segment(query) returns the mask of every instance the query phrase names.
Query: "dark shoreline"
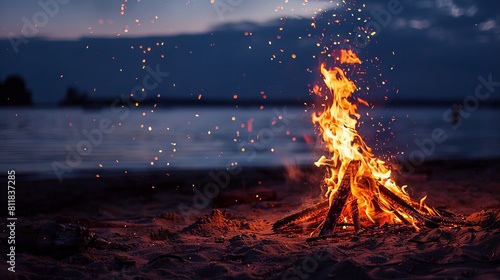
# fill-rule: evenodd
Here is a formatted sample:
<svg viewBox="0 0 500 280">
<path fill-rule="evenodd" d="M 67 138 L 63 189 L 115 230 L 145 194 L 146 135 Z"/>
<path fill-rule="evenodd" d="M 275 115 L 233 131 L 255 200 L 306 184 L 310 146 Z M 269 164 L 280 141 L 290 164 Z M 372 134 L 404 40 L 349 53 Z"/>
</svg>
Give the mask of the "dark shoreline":
<svg viewBox="0 0 500 280">
<path fill-rule="evenodd" d="M 72 205 L 95 199 L 104 199 L 117 198 L 123 196 L 151 196 L 159 192 L 170 192 L 193 195 L 193 186 L 201 190 L 207 184 L 215 181 L 209 173 L 218 174 L 225 170 L 201 169 L 182 169 L 166 171 L 130 171 L 126 174 L 122 171 L 116 170 L 104 172 L 101 168 L 73 174 L 61 182 L 56 178 L 41 177 L 34 173 L 16 173 L 16 180 L 17 184 L 16 193 L 18 200 L 18 214 L 30 216 L 46 212 L 56 212 Z M 284 166 L 276 167 L 264 167 L 242 168 L 238 175 L 228 175 L 228 186 L 222 191 L 239 190 L 247 190 L 261 185 L 272 186 L 280 186 L 287 185 L 293 188 L 301 188 L 308 189 L 313 193 L 320 194 L 320 185 L 322 174 L 322 170 L 312 164 L 308 166 L 300 166 L 293 170 L 297 178 L 291 178 L 291 170 Z M 429 161 L 415 167 L 415 173 L 395 175 L 397 182 L 411 185 L 421 180 L 426 180 L 437 174 L 441 177 L 447 177 L 451 180 L 458 180 L 462 177 L 480 173 L 489 168 L 495 168 L 500 169 L 500 158 L 492 159 L 466 160 L 441 160 Z M 1 180 L 7 181 L 6 175 L 1 175 Z M 2 203 L 6 203 L 6 198 L 2 195 Z M 1 213 L 2 218 L 7 213 Z"/>
<path fill-rule="evenodd" d="M 153 105 L 157 105 L 157 109 L 185 108 L 196 107 L 239 107 L 243 108 L 265 106 L 280 106 L 303 107 L 317 103 L 316 99 L 308 98 L 294 100 L 276 100 L 272 101 L 266 100 L 175 100 L 147 100 L 141 101 L 139 107 Z M 371 107 L 382 108 L 392 108 L 396 107 L 411 108 L 427 107 L 428 108 L 450 108 L 455 104 L 462 104 L 464 100 L 391 100 L 389 101 L 368 101 Z M 43 109 L 66 108 L 81 108 L 87 110 L 99 110 L 107 108 L 119 101 L 118 105 L 126 105 L 122 99 L 89 100 L 87 103 L 75 105 L 65 105 L 61 106 L 56 104 L 37 104 L 26 106 L 0 105 L 0 109 L 5 108 L 24 108 Z M 499 109 L 500 107 L 500 100 L 481 101 L 481 107 Z"/>
<path fill-rule="evenodd" d="M 96 168 L 80 171 L 76 171 L 72 173 L 68 173 L 67 177 L 64 176 L 62 184 L 67 180 L 78 180 L 86 178 L 95 178 L 95 174 L 99 174 L 101 178 L 140 177 L 150 176 L 154 178 L 165 176 L 173 178 L 205 174 L 207 174 L 212 171 L 217 172 L 222 170 L 210 168 L 181 168 L 165 170 L 158 168 L 150 170 L 128 170 L 126 174 L 122 169 L 112 169 L 104 170 L 101 168 Z M 482 167 L 495 164 L 500 163 L 500 157 L 498 158 L 462 159 L 450 159 L 428 160 L 419 165 L 414 165 L 415 173 L 427 172 L 431 170 L 446 168 L 459 168 Z M 17 175 L 25 177 L 27 181 L 54 181 L 54 183 L 58 180 L 52 172 L 17 172 Z M 286 170 L 286 166 L 256 166 L 252 167 L 242 167 L 242 173 L 237 176 L 244 176 L 245 173 L 252 174 L 256 172 L 263 171 L 282 173 Z M 312 163 L 309 165 L 296 166 L 301 170 L 305 171 L 317 169 Z M 1 174 L 0 178 L 5 179 L 7 175 Z"/>
</svg>

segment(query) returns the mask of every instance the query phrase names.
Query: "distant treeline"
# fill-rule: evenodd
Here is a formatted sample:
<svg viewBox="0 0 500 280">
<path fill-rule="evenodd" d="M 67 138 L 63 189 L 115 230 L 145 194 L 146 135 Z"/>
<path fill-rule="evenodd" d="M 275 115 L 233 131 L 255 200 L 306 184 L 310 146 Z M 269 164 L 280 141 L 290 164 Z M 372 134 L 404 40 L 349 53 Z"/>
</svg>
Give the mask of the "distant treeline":
<svg viewBox="0 0 500 280">
<path fill-rule="evenodd" d="M 5 81 L 0 81 L 0 105 L 5 106 L 28 106 L 32 105 L 32 98 L 31 93 L 26 87 L 26 85 L 22 77 L 16 75 L 12 75 L 7 77 Z"/>
<path fill-rule="evenodd" d="M 263 106 L 268 108 L 271 106 L 303 106 L 308 107 L 319 102 L 313 97 L 293 100 L 289 99 L 283 100 L 250 100 L 240 99 L 236 100 L 230 99 L 214 99 L 200 100 L 194 99 L 190 100 L 186 99 L 148 99 L 138 102 L 132 97 L 127 100 L 119 99 L 88 99 L 84 93 L 76 95 L 68 95 L 76 97 L 59 103 L 59 106 L 71 105 L 72 106 L 80 106 L 87 108 L 96 109 L 110 107 L 118 107 L 122 106 L 129 107 L 141 106 L 150 105 L 156 105 L 160 108 L 201 106 L 220 107 L 232 106 L 233 107 L 258 107 Z M 377 108 L 390 107 L 435 107 L 452 108 L 455 104 L 460 106 L 464 102 L 442 99 L 444 100 L 393 100 L 385 102 L 371 102 L 369 107 Z M 500 100 L 486 101 L 481 103 L 481 107 L 488 108 L 500 108 Z M 81 103 L 73 102 L 68 100 L 81 100 Z"/>
<path fill-rule="evenodd" d="M 292 106 L 307 106 L 316 103 L 315 98 L 311 96 L 312 97 L 281 100 L 248 100 L 242 99 L 207 99 L 203 100 L 193 99 L 146 99 L 141 101 L 136 105 L 148 105 L 155 104 L 162 107 L 205 106 L 237 106 L 241 107 L 256 106 L 281 106 L 285 105 Z M 89 98 L 88 93 L 80 91 L 77 88 L 70 86 L 67 90 L 64 98 L 57 103 L 57 106 L 65 107 L 70 106 L 76 106 L 86 108 L 97 109 L 112 106 L 116 107 L 121 106 L 135 107 L 137 102 L 132 96 L 128 99 L 119 98 L 115 99 L 93 99 Z M 4 82 L 0 81 L 0 106 L 33 106 L 31 93 L 27 88 L 23 78 L 17 75 L 10 75 Z M 369 105 L 376 107 L 452 107 L 455 103 L 459 105 L 463 103 L 456 100 L 416 100 L 394 99 L 386 102 L 372 103 Z M 500 108 L 500 100 L 492 100 L 494 101 L 482 102 L 480 106 Z"/>
</svg>

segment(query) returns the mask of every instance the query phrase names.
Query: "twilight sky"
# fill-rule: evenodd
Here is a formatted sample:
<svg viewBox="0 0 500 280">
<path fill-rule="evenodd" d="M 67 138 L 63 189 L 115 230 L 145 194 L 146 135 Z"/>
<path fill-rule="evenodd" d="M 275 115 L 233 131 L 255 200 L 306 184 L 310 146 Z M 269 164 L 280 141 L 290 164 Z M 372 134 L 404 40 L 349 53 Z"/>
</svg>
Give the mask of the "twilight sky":
<svg viewBox="0 0 500 280">
<path fill-rule="evenodd" d="M 40 0 L 0 1 L 0 81 L 13 73 L 22 76 L 33 93 L 34 103 L 54 103 L 62 98 L 67 87 L 72 86 L 90 93 L 92 98 L 110 98 L 128 92 L 144 74 L 145 68 L 160 65 L 172 74 L 159 89 L 171 98 L 192 98 L 203 92 L 203 97 L 230 100 L 235 92 L 250 99 L 264 91 L 272 98 L 284 99 L 307 95 L 311 84 L 318 76 L 319 57 L 332 51 L 335 43 L 345 42 L 358 49 L 361 56 L 379 70 L 369 73 L 373 76 L 380 70 L 380 83 L 395 82 L 387 91 L 403 99 L 450 100 L 461 100 L 475 88 L 478 75 L 492 75 L 494 81 L 500 80 L 500 1 L 448 0 L 336 0 L 330 1 L 308 0 Z M 359 34 L 371 34 L 370 44 L 358 46 L 355 39 Z M 399 12 L 387 16 L 388 6 L 395 4 Z M 198 81 L 191 81 L 192 71 L 199 71 Z M 51 40 L 31 40 L 32 36 Z M 383 91 L 372 93 L 383 96 Z M 196 65 L 192 70 L 186 65 Z"/>
<path fill-rule="evenodd" d="M 30 30 L 23 30 L 26 18 L 32 23 L 38 21 L 41 25 L 37 36 L 61 39 L 98 36 L 99 37 L 166 35 L 172 35 L 186 33 L 200 33 L 208 31 L 213 27 L 223 23 L 243 21 L 264 22 L 283 16 L 296 17 L 311 17 L 317 11 L 334 6 L 341 1 L 309 1 L 277 0 L 144 0 L 85 0 L 42 0 L 38 1 L 28 0 L 19 0 L 15 1 L 0 1 L 0 38 L 6 38 L 10 32 L 18 34 L 31 34 Z M 45 11 L 40 3 L 46 3 L 49 17 L 46 21 L 39 11 Z"/>
<path fill-rule="evenodd" d="M 0 1 L 0 38 L 6 38 L 9 33 L 32 35 L 31 30 L 23 29 L 27 21 L 33 23 L 40 22 L 36 36 L 62 39 L 98 36 L 99 37 L 165 35 L 188 33 L 200 33 L 208 31 L 213 27 L 225 23 L 243 21 L 264 22 L 280 17 L 310 17 L 319 11 L 344 5 L 340 0 L 327 1 L 315 0 L 124 0 L 38 0 Z M 399 1 L 407 9 L 412 8 L 420 14 L 407 14 L 407 18 L 393 23 L 397 27 L 407 27 L 415 29 L 429 29 L 437 22 L 452 18 L 474 18 L 477 31 L 494 31 L 498 34 L 500 27 L 497 1 L 447 0 L 422 0 L 418 1 L 403 0 Z M 367 5 L 385 4 L 390 1 L 366 1 Z M 441 32 L 435 32 L 433 36 L 442 36 Z"/>
</svg>

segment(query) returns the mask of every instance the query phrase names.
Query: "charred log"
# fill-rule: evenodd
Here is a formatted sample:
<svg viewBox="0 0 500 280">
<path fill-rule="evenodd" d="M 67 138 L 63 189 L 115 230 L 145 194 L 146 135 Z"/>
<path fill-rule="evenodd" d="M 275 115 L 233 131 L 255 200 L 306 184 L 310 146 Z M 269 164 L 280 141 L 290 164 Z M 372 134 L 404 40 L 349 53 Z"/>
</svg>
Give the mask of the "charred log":
<svg viewBox="0 0 500 280">
<path fill-rule="evenodd" d="M 319 235 L 328 235 L 332 234 L 335 228 L 339 218 L 346 204 L 347 199 L 351 193 L 351 189 L 352 177 L 356 174 L 359 167 L 360 163 L 359 161 L 351 161 L 348 166 L 347 169 L 331 202 L 325 221 L 322 226 Z"/>
</svg>

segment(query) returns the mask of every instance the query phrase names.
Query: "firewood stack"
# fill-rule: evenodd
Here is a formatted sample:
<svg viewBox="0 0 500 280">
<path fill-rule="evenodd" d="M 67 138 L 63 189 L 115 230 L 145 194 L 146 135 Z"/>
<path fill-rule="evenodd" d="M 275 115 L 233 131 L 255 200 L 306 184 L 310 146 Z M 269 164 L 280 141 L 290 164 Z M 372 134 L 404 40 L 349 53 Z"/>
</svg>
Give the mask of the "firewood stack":
<svg viewBox="0 0 500 280">
<path fill-rule="evenodd" d="M 294 214 L 285 217 L 277 221 L 273 225 L 274 232 L 301 232 L 305 230 L 311 232 L 311 236 L 317 235 L 318 238 L 333 236 L 338 225 L 345 229 L 349 227 L 353 228 L 355 233 L 359 232 L 361 228 L 357 198 L 352 194 L 351 189 L 353 185 L 353 180 L 357 172 L 360 165 L 360 161 L 351 161 L 335 193 L 332 195 L 330 200 L 323 201 Z M 419 209 L 419 202 L 415 201 L 408 202 L 398 196 L 379 182 L 376 183 L 380 194 L 385 200 L 390 202 L 395 215 L 401 222 L 407 225 L 423 225 L 429 228 L 436 228 L 440 226 L 473 226 L 477 224 L 469 221 L 454 218 L 452 214 L 442 210 L 434 209 L 437 214 L 430 214 Z M 412 223 L 399 214 L 403 212 L 414 218 L 415 221 Z M 348 216 L 350 216 L 351 223 L 346 222 Z"/>
</svg>

